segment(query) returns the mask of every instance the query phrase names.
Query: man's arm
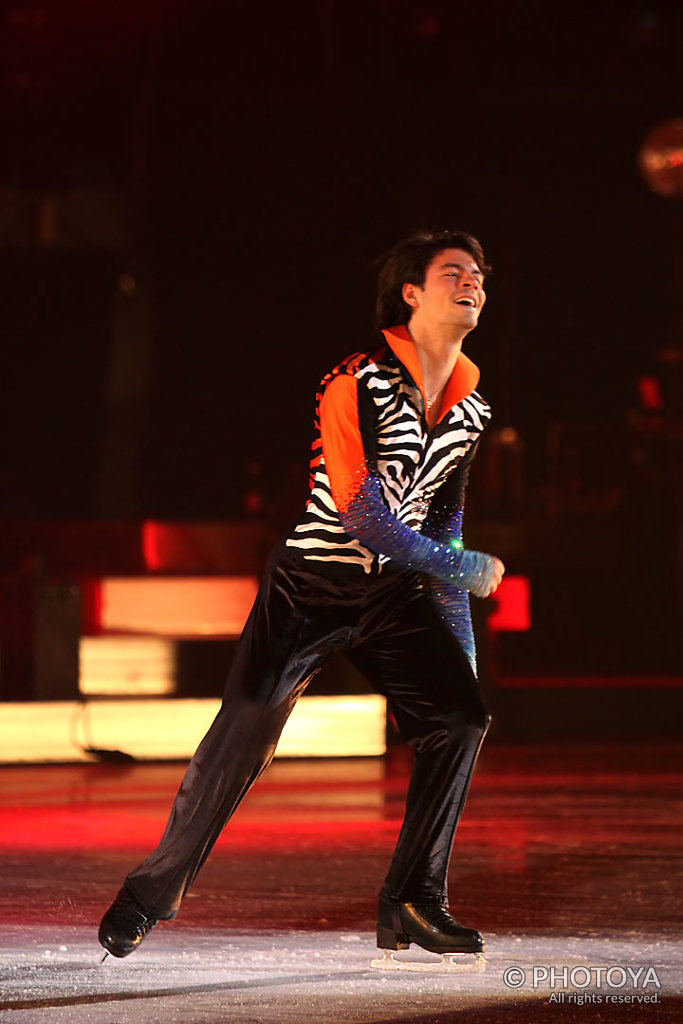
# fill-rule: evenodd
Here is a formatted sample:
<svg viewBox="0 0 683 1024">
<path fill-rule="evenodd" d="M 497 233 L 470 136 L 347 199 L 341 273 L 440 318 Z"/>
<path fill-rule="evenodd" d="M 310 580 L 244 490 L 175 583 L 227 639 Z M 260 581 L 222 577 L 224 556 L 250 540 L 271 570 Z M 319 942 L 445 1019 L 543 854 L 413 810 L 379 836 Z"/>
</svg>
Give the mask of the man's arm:
<svg viewBox="0 0 683 1024">
<path fill-rule="evenodd" d="M 358 380 L 352 375 L 339 375 L 328 384 L 320 405 L 320 421 L 323 452 L 332 494 L 346 532 L 377 553 L 387 556 L 401 565 L 419 570 L 452 582 L 480 597 L 486 597 L 497 588 L 504 568 L 498 560 L 483 552 L 464 550 L 458 540 L 453 544 L 436 541 L 408 527 L 389 511 L 383 500 L 380 481 L 367 465 L 358 416 Z"/>
</svg>

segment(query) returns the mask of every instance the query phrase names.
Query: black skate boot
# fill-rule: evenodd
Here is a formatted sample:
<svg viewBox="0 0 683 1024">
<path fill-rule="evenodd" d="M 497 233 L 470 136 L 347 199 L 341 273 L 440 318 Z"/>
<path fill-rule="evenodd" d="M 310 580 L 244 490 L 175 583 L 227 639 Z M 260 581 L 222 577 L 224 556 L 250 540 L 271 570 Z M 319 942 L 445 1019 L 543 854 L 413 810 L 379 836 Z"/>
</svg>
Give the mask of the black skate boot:
<svg viewBox="0 0 683 1024">
<path fill-rule="evenodd" d="M 105 914 L 100 924 L 98 936 L 101 945 L 113 956 L 123 958 L 136 950 L 146 935 L 159 921 L 147 915 L 143 907 L 122 887 L 111 906 Z"/>
<path fill-rule="evenodd" d="M 380 895 L 378 907 L 377 930 L 377 945 L 384 950 L 384 959 L 371 961 L 371 967 L 389 969 L 425 971 L 482 971 L 486 962 L 483 954 L 483 937 L 478 931 L 464 927 L 454 919 L 445 905 L 437 903 L 394 902 Z M 426 950 L 441 955 L 441 961 L 436 962 L 419 959 L 406 960 L 395 956 L 395 951 L 408 949 L 412 942 Z M 466 956 L 463 960 L 463 954 L 474 954 L 473 959 Z"/>
<path fill-rule="evenodd" d="M 392 950 L 407 949 L 412 941 L 432 953 L 482 953 L 484 944 L 482 935 L 478 931 L 461 926 L 452 916 L 446 906 L 436 903 L 394 903 L 380 896 L 378 907 L 377 930 L 377 945 L 381 948 Z"/>
</svg>

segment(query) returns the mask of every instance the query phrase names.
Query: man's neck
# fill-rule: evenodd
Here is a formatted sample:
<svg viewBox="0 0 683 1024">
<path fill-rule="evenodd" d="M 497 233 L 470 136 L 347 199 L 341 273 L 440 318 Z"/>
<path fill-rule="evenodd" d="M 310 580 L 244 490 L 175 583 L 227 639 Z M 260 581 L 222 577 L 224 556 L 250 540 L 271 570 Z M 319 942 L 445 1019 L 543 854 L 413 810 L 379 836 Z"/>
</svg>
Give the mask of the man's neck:
<svg viewBox="0 0 683 1024">
<path fill-rule="evenodd" d="M 420 323 L 415 323 L 413 318 L 407 327 L 415 346 L 422 374 L 425 391 L 430 395 L 445 385 L 452 373 L 460 353 L 464 338 L 468 332 L 455 332 L 446 328 L 441 329 L 430 327 Z"/>
</svg>

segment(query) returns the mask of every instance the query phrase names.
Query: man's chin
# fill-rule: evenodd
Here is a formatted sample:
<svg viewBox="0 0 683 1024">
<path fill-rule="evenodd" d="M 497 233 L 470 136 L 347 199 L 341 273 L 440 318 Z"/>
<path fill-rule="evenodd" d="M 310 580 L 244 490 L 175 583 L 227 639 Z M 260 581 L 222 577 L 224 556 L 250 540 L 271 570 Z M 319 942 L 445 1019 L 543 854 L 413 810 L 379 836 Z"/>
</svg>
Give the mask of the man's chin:
<svg viewBox="0 0 683 1024">
<path fill-rule="evenodd" d="M 461 331 L 469 332 L 477 327 L 479 318 L 476 312 L 473 314 L 466 314 L 453 317 L 450 322 L 451 326 Z"/>
</svg>

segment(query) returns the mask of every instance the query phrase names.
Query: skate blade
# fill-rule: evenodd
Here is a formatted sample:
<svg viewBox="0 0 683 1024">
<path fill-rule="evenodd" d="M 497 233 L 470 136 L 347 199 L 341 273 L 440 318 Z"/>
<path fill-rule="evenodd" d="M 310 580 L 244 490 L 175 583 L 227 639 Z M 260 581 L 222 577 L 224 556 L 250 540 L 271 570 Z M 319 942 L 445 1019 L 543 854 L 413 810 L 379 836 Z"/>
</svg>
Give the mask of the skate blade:
<svg viewBox="0 0 683 1024">
<path fill-rule="evenodd" d="M 484 971 L 487 960 L 482 953 L 453 953 L 435 954 L 441 956 L 441 960 L 435 961 L 400 960 L 395 957 L 393 950 L 384 949 L 384 958 L 372 960 L 369 966 L 376 969 L 450 974 L 455 973 L 472 973 Z"/>
</svg>

